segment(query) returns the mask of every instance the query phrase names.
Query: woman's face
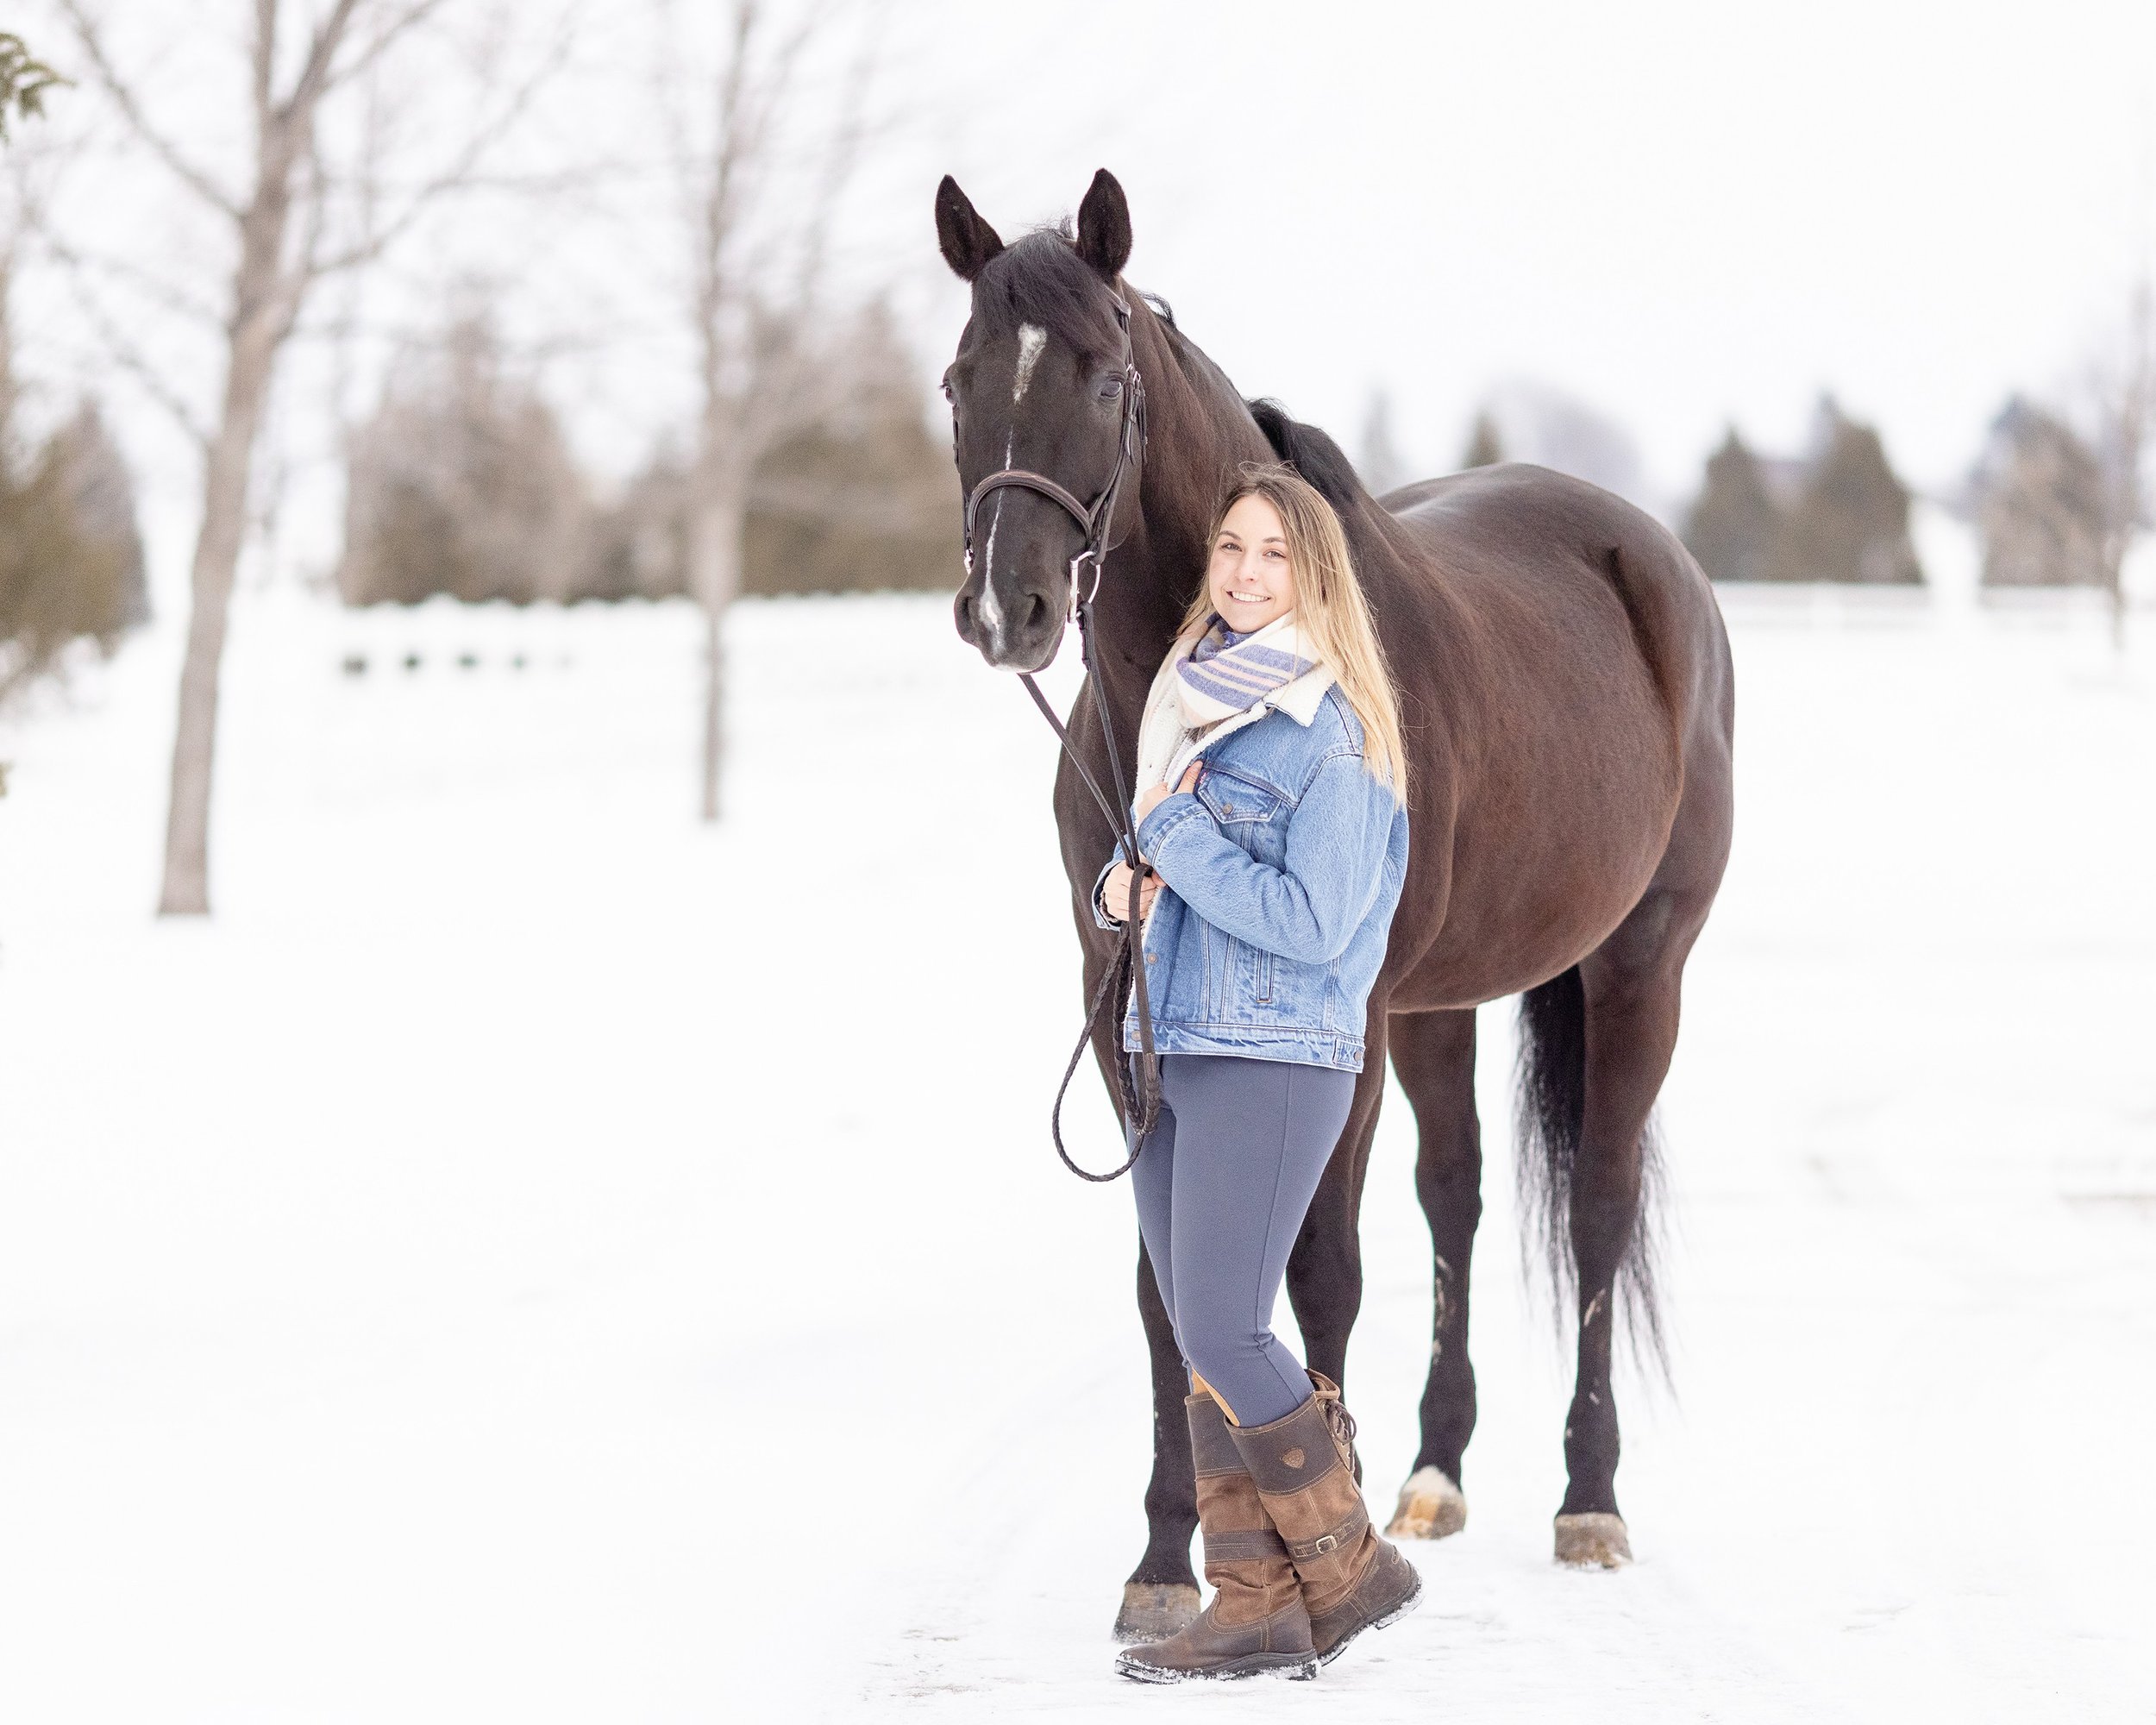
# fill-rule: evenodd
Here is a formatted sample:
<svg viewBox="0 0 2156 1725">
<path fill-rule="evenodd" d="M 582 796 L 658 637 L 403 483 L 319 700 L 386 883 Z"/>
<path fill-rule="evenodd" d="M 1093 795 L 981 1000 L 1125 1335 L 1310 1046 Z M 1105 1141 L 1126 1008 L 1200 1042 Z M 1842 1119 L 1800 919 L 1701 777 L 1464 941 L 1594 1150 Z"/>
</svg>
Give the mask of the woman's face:
<svg viewBox="0 0 2156 1725">
<path fill-rule="evenodd" d="M 1248 494 L 1238 499 L 1228 511 L 1212 543 L 1206 585 L 1211 604 L 1232 630 L 1245 634 L 1268 624 L 1294 608 L 1296 588 L 1284 525 L 1275 506 L 1261 494 Z"/>
</svg>

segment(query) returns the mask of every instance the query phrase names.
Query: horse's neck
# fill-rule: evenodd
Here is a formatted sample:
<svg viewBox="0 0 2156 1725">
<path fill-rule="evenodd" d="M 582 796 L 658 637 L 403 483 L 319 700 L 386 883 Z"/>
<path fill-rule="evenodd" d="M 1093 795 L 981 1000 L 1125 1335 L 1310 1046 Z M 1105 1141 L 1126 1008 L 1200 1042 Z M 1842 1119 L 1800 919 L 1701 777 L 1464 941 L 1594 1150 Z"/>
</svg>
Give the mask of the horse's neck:
<svg viewBox="0 0 2156 1725">
<path fill-rule="evenodd" d="M 1272 459 L 1271 448 L 1226 377 L 1191 343 L 1170 331 L 1136 293 L 1131 293 L 1133 351 L 1146 392 L 1147 437 L 1139 489 L 1140 519 L 1129 541 L 1110 557 L 1095 609 L 1099 634 L 1095 667 L 1116 707 L 1134 711 L 1139 706 L 1170 645 L 1206 562 L 1206 537 L 1221 481 L 1239 461 Z"/>
</svg>

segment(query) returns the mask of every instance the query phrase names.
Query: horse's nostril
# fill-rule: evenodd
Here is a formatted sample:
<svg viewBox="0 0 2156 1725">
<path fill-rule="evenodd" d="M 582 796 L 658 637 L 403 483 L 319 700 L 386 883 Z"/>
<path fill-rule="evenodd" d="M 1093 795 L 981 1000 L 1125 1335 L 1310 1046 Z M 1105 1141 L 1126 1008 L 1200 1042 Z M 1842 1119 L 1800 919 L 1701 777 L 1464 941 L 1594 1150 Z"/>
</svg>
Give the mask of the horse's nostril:
<svg viewBox="0 0 2156 1725">
<path fill-rule="evenodd" d="M 970 644 L 974 642 L 973 606 L 971 598 L 962 593 L 955 599 L 956 625 L 961 638 Z"/>
<path fill-rule="evenodd" d="M 1025 622 L 1025 628 L 1030 631 L 1039 628 L 1046 620 L 1050 609 L 1044 596 L 1037 592 L 1031 594 L 1028 612 Z"/>
</svg>

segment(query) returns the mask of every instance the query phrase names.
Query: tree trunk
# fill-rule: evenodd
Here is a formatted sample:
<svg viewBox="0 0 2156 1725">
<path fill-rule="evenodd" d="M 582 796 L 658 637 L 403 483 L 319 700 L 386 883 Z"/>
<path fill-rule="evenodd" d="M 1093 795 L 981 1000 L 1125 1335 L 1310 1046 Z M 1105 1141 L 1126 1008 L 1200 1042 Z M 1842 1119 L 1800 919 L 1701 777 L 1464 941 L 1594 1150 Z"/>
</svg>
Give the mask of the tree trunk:
<svg viewBox="0 0 2156 1725">
<path fill-rule="evenodd" d="M 707 823 L 719 819 L 725 741 L 724 706 L 726 675 L 724 636 L 725 613 L 738 589 L 746 524 L 745 488 L 738 476 L 726 473 L 712 481 L 695 504 L 691 537 L 691 586 L 705 617 L 705 675 L 701 778 L 701 817 Z"/>
<path fill-rule="evenodd" d="M 237 298 L 243 310 L 231 339 L 227 386 L 220 423 L 206 453 L 203 515 L 192 564 L 190 627 L 179 689 L 160 916 L 209 914 L 208 839 L 221 664 L 229 603 L 244 533 L 253 452 L 276 351 L 276 338 L 260 309 L 274 281 L 273 273 L 250 281 L 252 257 L 243 265 Z"/>
</svg>

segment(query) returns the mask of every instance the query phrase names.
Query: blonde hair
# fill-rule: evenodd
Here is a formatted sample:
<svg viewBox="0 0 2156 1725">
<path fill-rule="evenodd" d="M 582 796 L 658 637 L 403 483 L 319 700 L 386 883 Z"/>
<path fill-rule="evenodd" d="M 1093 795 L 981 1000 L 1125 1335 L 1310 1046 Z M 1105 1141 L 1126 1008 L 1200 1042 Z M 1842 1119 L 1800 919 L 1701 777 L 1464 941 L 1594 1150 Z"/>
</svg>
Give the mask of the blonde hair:
<svg viewBox="0 0 2156 1725">
<path fill-rule="evenodd" d="M 1294 585 L 1296 624 L 1305 643 L 1328 668 L 1365 731 L 1363 757 L 1366 768 L 1404 805 L 1407 796 L 1407 768 L 1397 694 L 1338 515 L 1325 497 L 1293 469 L 1282 463 L 1244 463 L 1223 495 L 1206 539 L 1208 561 L 1227 511 L 1245 497 L 1261 496 L 1275 508 L 1283 524 Z M 1179 635 L 1195 630 L 1213 612 L 1209 572 L 1184 618 Z"/>
</svg>

